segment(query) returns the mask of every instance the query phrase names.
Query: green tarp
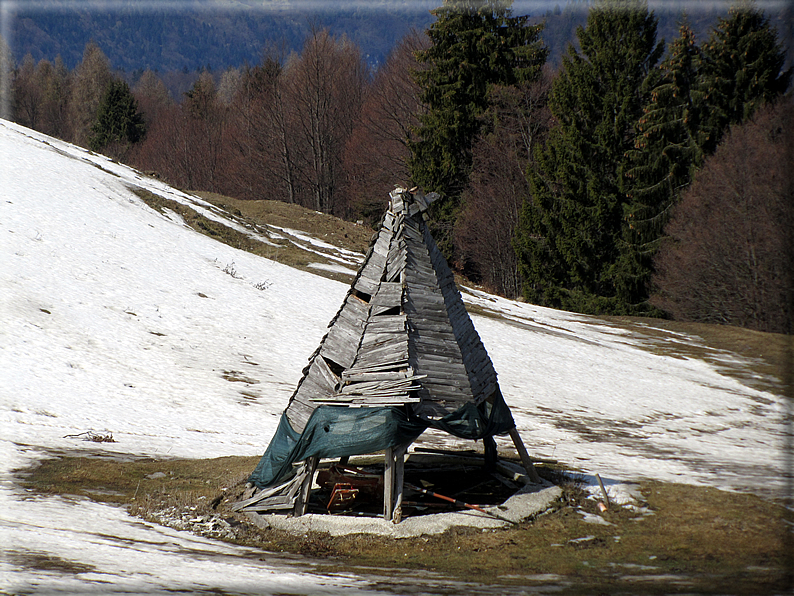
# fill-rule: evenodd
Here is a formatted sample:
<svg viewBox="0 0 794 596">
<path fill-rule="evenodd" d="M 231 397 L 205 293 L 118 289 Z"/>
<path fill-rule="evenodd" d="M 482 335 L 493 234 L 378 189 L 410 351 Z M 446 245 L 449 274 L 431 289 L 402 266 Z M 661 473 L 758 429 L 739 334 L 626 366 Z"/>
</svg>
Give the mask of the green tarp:
<svg viewBox="0 0 794 596">
<path fill-rule="evenodd" d="M 470 402 L 439 420 L 423 420 L 409 414 L 406 407 L 374 407 L 352 408 L 341 406 L 320 406 L 313 412 L 302 434 L 295 432 L 289 423 L 286 414 L 282 415 L 278 428 L 265 453 L 248 480 L 261 489 L 278 484 L 293 473 L 293 464 L 314 456 L 320 458 L 333 458 L 372 453 L 413 441 L 428 427 L 440 429 L 460 438 L 475 440 L 506 433 L 515 427 L 512 414 L 498 391 L 493 405 L 483 402 L 479 407 Z"/>
</svg>

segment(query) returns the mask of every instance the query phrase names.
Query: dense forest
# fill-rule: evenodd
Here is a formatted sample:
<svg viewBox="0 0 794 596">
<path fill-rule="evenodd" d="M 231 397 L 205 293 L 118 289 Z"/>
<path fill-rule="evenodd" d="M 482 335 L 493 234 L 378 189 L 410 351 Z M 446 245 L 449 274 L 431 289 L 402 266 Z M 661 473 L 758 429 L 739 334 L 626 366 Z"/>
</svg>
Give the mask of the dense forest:
<svg viewBox="0 0 794 596">
<path fill-rule="evenodd" d="M 243 58 L 235 68 L 196 70 L 182 96 L 174 97 L 161 73 L 149 68 L 130 73 L 116 70 L 98 42 L 88 42 L 74 65 L 29 54 L 17 62 L 6 45 L 0 48 L 12 95 L 4 100 L 14 121 L 109 155 L 185 189 L 218 192 L 239 198 L 281 200 L 375 225 L 395 184 L 417 185 L 443 194 L 431 213 L 433 232 L 451 264 L 462 274 L 496 292 L 547 306 L 594 314 L 667 316 L 791 334 L 794 279 L 789 264 L 794 253 L 794 199 L 789 178 L 792 167 L 792 106 L 786 50 L 768 15 L 751 3 L 741 3 L 706 25 L 680 13 L 672 37 L 662 39 L 660 20 L 641 0 L 601 0 L 558 7 L 540 22 L 493 0 L 446 0 L 425 28 L 408 30 L 374 66 L 357 41 L 317 23 L 309 24 L 297 51 L 282 41 L 265 45 L 256 61 Z M 564 51 L 559 35 L 569 26 Z"/>
</svg>

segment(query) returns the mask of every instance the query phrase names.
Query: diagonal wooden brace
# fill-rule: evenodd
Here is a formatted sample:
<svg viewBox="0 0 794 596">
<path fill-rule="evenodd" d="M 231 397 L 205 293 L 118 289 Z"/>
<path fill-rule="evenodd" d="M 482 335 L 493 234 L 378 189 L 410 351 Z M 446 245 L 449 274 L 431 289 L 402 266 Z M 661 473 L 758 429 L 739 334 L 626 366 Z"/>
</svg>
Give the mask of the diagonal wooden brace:
<svg viewBox="0 0 794 596">
<path fill-rule="evenodd" d="M 532 462 L 520 436 L 516 428 L 515 427 L 509 431 L 509 434 L 514 443 L 524 467 L 531 482 L 539 485 L 542 481 L 537 472 Z"/>
</svg>

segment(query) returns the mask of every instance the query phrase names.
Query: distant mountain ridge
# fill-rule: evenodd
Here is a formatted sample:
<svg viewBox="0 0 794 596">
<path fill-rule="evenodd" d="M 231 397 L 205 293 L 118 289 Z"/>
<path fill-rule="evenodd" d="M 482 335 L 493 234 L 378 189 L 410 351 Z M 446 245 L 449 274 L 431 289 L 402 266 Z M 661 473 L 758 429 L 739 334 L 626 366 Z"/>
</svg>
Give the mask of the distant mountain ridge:
<svg viewBox="0 0 794 596">
<path fill-rule="evenodd" d="M 426 29 L 434 18 L 429 12 L 438 2 L 425 0 L 416 1 L 360 3 L 298 2 L 260 2 L 228 0 L 221 2 L 116 2 L 20 3 L 9 9 L 9 27 L 12 51 L 18 63 L 28 52 L 36 60 L 61 58 L 70 69 L 80 62 L 85 45 L 92 40 L 100 47 L 115 68 L 129 72 L 148 69 L 159 71 L 223 70 L 231 66 L 259 63 L 264 48 L 271 44 L 284 47 L 288 51 L 299 51 L 312 26 L 327 28 L 335 35 L 346 35 L 360 46 L 368 62 L 374 66 L 381 63 L 395 43 L 412 28 Z"/>
<path fill-rule="evenodd" d="M 85 44 L 94 41 L 109 59 L 113 68 L 130 73 L 151 69 L 160 72 L 194 72 L 204 69 L 216 71 L 260 62 L 265 48 L 276 47 L 286 52 L 299 51 L 312 27 L 328 28 L 333 35 L 345 35 L 359 45 L 368 63 L 375 68 L 382 63 L 394 45 L 411 29 L 424 30 L 436 19 L 429 11 L 442 4 L 442 0 L 361 0 L 334 2 L 326 0 L 178 0 L 155 2 L 148 0 L 73 0 L 63 2 L 33 1 L 4 6 L 4 26 L 17 64 L 29 53 L 35 60 L 62 58 L 67 68 L 72 69 L 80 62 Z M 546 22 L 542 38 L 550 50 L 549 63 L 558 67 L 569 43 L 574 42 L 577 26 L 584 25 L 591 0 L 518 0 L 513 3 L 514 14 L 529 15 L 532 23 Z M 648 3 L 659 19 L 658 37 L 669 43 L 678 35 L 678 25 L 684 12 L 700 43 L 705 40 L 718 18 L 727 14 L 730 1 L 699 2 L 692 0 L 656 0 Z M 791 55 L 793 44 L 791 11 L 787 3 L 774 0 L 757 0 L 756 5 L 765 11 Z"/>
</svg>

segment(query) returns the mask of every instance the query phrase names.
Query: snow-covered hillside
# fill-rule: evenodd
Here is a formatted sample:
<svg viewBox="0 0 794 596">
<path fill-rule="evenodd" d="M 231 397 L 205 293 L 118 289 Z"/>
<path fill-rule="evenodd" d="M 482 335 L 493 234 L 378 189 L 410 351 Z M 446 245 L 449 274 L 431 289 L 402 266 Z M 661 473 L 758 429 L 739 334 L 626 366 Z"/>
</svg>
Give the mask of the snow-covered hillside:
<svg viewBox="0 0 794 596">
<path fill-rule="evenodd" d="M 0 530 L 4 536 L 0 583 L 18 590 L 86 586 L 102 594 L 111 581 L 131 591 L 212 586 L 244 593 L 264 574 L 274 578 L 271 590 L 281 593 L 337 593 L 368 589 L 366 579 L 347 577 L 323 578 L 252 559 L 247 552 L 132 520 L 119 510 L 89 502 L 40 497 L 24 501 L 9 472 L 52 450 L 85 450 L 165 457 L 207 457 L 262 454 L 304 366 L 348 290 L 345 285 L 231 248 L 189 229 L 175 213 L 162 214 L 146 206 L 131 189 L 140 188 L 203 211 L 206 216 L 235 225 L 210 205 L 104 158 L 0 120 L 0 440 L 2 459 Z M 472 317 L 498 372 L 502 388 L 529 451 L 536 456 L 556 458 L 613 483 L 639 478 L 706 484 L 721 488 L 773 492 L 784 489 L 782 398 L 741 384 L 705 361 L 660 355 L 647 347 L 652 340 L 594 318 L 516 303 L 470 290 L 465 299 L 486 314 Z M 97 571 L 73 576 L 26 568 L 19 553 L 47 554 L 83 563 Z M 112 433 L 116 442 L 97 444 L 66 437 L 88 431 Z M 195 565 L 195 556 L 221 556 L 232 569 Z M 667 347 L 697 340 L 666 333 Z M 293 581 L 283 582 L 282 573 L 297 573 Z M 175 566 L 191 570 L 176 579 Z"/>
</svg>

